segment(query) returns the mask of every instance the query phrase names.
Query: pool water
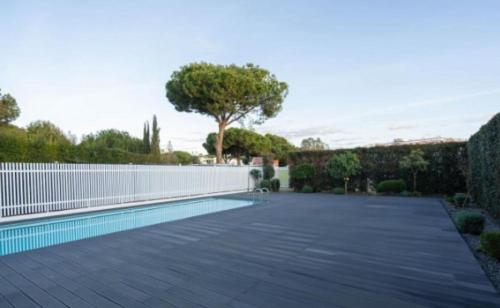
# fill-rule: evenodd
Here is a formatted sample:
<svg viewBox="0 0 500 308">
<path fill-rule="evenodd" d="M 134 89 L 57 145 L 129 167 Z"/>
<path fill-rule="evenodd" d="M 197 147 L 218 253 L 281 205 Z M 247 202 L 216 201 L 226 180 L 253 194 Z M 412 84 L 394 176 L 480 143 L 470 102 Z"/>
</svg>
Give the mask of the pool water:
<svg viewBox="0 0 500 308">
<path fill-rule="evenodd" d="M 60 218 L 37 220 L 14 224 L 0 226 L 0 256 L 49 246 L 107 234 L 181 219 L 216 212 L 253 205 L 255 201 L 250 200 L 228 199 L 218 198 L 210 198 L 198 200 L 159 204 L 151 206 L 115 210 L 89 214 L 68 216 Z"/>
</svg>

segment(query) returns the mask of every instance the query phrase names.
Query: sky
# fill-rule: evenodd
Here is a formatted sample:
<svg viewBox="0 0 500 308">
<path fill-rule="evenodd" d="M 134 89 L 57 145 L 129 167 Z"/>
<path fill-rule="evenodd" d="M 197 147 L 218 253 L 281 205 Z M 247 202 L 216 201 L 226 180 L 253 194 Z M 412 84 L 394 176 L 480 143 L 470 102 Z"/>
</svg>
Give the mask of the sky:
<svg viewBox="0 0 500 308">
<path fill-rule="evenodd" d="M 24 126 L 34 120 L 48 120 L 78 137 L 103 129 L 116 128 L 141 138 L 144 122 L 156 114 L 161 128 L 162 148 L 171 140 L 175 150 L 203 152 L 202 144 L 208 132 L 215 131 L 217 126 L 213 119 L 199 114 L 176 112 L 165 96 L 165 85 L 173 71 L 188 63 L 202 61 L 220 64 L 239 64 L 254 63 L 271 71 L 278 79 L 289 83 L 289 93 L 279 115 L 254 128 L 261 133 L 273 133 L 287 137 L 295 144 L 308 137 L 319 137 L 333 148 L 344 148 L 388 142 L 396 138 L 411 139 L 442 137 L 466 139 L 500 110 L 500 1 L 439 0 L 293 1 L 112 1 L 75 0 L 71 1 L 0 1 L 0 23 L 2 46 L 0 50 L 0 89 L 16 97 L 22 113 L 14 124 Z"/>
</svg>

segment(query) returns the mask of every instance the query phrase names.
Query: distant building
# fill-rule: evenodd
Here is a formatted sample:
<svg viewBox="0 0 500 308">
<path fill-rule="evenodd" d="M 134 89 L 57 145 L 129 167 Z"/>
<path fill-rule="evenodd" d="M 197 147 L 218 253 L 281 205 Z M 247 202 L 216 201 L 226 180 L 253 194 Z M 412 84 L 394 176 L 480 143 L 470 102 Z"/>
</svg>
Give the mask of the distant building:
<svg viewBox="0 0 500 308">
<path fill-rule="evenodd" d="M 391 142 L 387 143 L 381 143 L 373 145 L 375 146 L 385 146 L 404 145 L 408 145 L 429 144 L 443 143 L 452 142 L 461 142 L 466 140 L 460 139 L 451 138 L 435 137 L 431 137 L 433 138 L 412 139 L 408 140 L 404 140 L 400 138 L 395 139 Z"/>
<path fill-rule="evenodd" d="M 209 165 L 211 165 L 215 164 L 216 160 L 215 156 L 209 155 L 201 155 L 200 154 L 199 159 L 200 164 Z"/>
</svg>

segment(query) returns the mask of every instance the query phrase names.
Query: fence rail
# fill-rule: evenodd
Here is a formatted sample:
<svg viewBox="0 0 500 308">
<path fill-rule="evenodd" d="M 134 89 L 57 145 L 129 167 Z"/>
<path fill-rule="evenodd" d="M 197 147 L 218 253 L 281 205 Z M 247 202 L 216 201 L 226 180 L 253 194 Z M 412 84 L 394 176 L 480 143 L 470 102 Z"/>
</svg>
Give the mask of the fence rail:
<svg viewBox="0 0 500 308">
<path fill-rule="evenodd" d="M 206 195 L 210 194 L 250 190 L 252 182 L 249 176 L 249 167 L 217 166 L 179 166 L 80 164 L 9 163 L 0 163 L 0 199 L 1 217 L 5 217 L 99 206 L 151 200 Z"/>
</svg>

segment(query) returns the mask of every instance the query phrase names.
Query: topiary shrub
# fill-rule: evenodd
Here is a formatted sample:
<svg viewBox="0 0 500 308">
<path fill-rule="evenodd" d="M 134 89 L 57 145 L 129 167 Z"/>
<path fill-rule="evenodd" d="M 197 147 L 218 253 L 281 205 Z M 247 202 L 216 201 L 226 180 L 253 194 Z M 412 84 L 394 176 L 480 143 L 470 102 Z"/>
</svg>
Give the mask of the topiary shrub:
<svg viewBox="0 0 500 308">
<path fill-rule="evenodd" d="M 312 193 L 314 192 L 313 188 L 309 185 L 304 185 L 301 190 L 302 193 Z"/>
<path fill-rule="evenodd" d="M 275 170 L 273 166 L 271 165 L 264 165 L 263 168 L 263 179 L 268 180 L 272 179 L 273 178 L 275 174 Z"/>
<path fill-rule="evenodd" d="M 454 204 L 455 200 L 454 202 L 454 196 L 446 196 L 445 198 L 447 202 L 450 202 L 448 203 Z"/>
<path fill-rule="evenodd" d="M 481 234 L 480 239 L 481 250 L 491 256 L 499 260 L 500 260 L 500 232 L 498 231 L 492 231 L 488 232 L 485 232 Z"/>
<path fill-rule="evenodd" d="M 485 219 L 484 215 L 480 214 L 481 213 L 466 211 L 464 211 L 459 213 L 456 217 L 456 221 L 458 229 L 463 233 L 467 233 L 475 235 L 479 235 L 483 231 L 485 223 Z"/>
<path fill-rule="evenodd" d="M 259 180 L 262 176 L 262 172 L 258 169 L 252 169 L 250 172 L 250 174 L 255 181 Z"/>
<path fill-rule="evenodd" d="M 333 193 L 336 195 L 344 195 L 345 193 L 345 189 L 341 187 L 336 187 L 333 189 Z"/>
<path fill-rule="evenodd" d="M 266 189 L 271 190 L 271 181 L 269 180 L 262 180 L 260 183 L 260 188 L 268 188 Z"/>
<path fill-rule="evenodd" d="M 293 186 L 296 191 L 301 191 L 302 189 L 305 185 L 309 185 L 310 187 L 310 182 L 314 176 L 315 174 L 315 170 L 313 164 L 309 164 L 305 163 L 307 164 L 301 164 L 295 167 L 290 169 L 290 175 L 291 179 L 290 179 Z"/>
<path fill-rule="evenodd" d="M 398 179 L 400 180 L 387 180 L 380 182 L 377 186 L 377 191 L 381 193 L 400 193 L 405 190 L 406 190 L 406 184 L 404 180 Z"/>
<path fill-rule="evenodd" d="M 412 195 L 412 193 L 406 190 L 402 190 L 404 191 L 401 191 L 400 196 L 407 197 L 413 196 Z"/>
<path fill-rule="evenodd" d="M 271 191 L 275 192 L 279 192 L 281 184 L 280 185 L 280 180 L 276 178 L 277 179 L 271 179 L 270 183 Z"/>
<path fill-rule="evenodd" d="M 465 207 L 465 206 L 467 203 L 467 195 L 464 193 L 456 193 L 453 198 L 454 202 L 454 204 L 458 207 Z"/>
</svg>

